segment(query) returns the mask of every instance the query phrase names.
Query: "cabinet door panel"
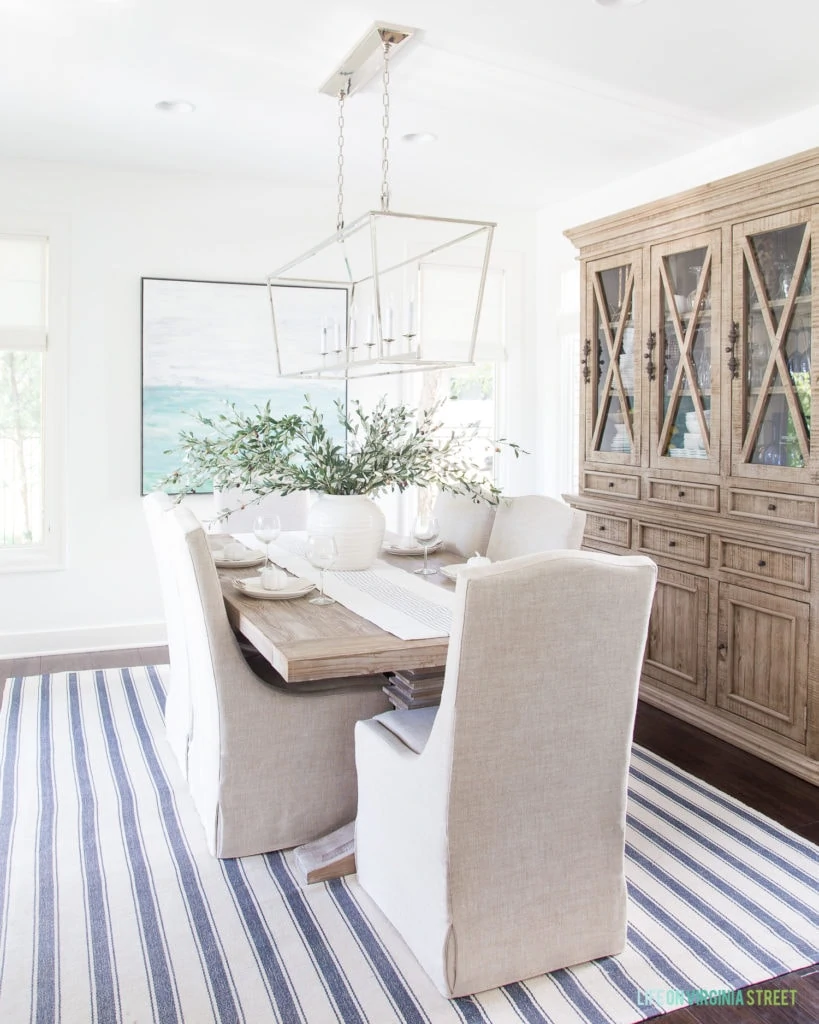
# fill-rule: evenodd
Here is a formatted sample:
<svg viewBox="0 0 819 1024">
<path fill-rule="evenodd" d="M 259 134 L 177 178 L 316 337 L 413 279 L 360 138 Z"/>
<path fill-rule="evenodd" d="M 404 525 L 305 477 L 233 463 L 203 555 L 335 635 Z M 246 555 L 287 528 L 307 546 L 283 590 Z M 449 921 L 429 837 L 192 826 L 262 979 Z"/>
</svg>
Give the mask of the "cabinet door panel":
<svg viewBox="0 0 819 1024">
<path fill-rule="evenodd" d="M 584 349 L 585 458 L 592 462 L 639 466 L 641 457 L 640 418 L 640 306 L 642 290 L 642 256 L 640 250 L 588 263 L 585 269 L 585 320 L 587 345 Z"/>
<path fill-rule="evenodd" d="M 707 669 L 706 651 L 708 599 L 708 579 L 691 574 L 679 572 L 660 566 L 650 622 L 642 674 L 652 681 L 704 700 L 706 695 Z"/>
<path fill-rule="evenodd" d="M 734 474 L 771 480 L 805 481 L 819 463 L 811 448 L 812 409 L 816 401 L 816 385 L 811 382 L 814 340 L 812 245 L 817 220 L 816 209 L 806 208 L 733 226 L 733 315 L 739 362 L 733 389 L 732 428 L 732 462 Z"/>
<path fill-rule="evenodd" d="M 718 635 L 718 673 L 717 704 L 732 713 L 801 743 L 805 742 L 808 657 L 809 605 L 728 584 L 720 584 Z"/>
<path fill-rule="evenodd" d="M 712 232 L 653 246 L 651 252 L 651 322 L 657 338 L 657 377 L 652 388 L 650 404 L 650 464 L 716 473 L 719 469 L 719 405 L 721 261 L 721 232 Z"/>
</svg>

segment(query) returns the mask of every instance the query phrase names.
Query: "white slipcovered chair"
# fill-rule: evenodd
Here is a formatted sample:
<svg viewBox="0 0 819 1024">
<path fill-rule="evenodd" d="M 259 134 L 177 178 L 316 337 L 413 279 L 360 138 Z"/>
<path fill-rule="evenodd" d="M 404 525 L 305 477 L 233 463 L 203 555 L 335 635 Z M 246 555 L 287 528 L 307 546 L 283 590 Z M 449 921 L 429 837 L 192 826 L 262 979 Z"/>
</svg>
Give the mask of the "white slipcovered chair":
<svg viewBox="0 0 819 1024">
<path fill-rule="evenodd" d="M 497 508 L 484 502 L 476 503 L 466 496 L 441 491 L 437 496 L 434 506 L 434 514 L 439 521 L 440 535 L 444 548 L 467 558 L 478 552 L 483 556 L 486 552 Z"/>
<path fill-rule="evenodd" d="M 535 553 L 553 550 L 570 550 L 579 549 L 582 543 L 586 513 L 573 508 L 561 500 L 541 495 L 528 495 L 502 499 L 496 512 L 486 553 L 493 562 Z"/>
<path fill-rule="evenodd" d="M 242 656 L 227 619 L 221 587 L 203 529 L 189 510 L 179 505 L 169 512 L 169 548 L 183 613 L 191 689 L 192 731 L 188 748 L 188 786 L 204 827 L 209 851 L 217 857 L 239 857 L 295 846 L 312 840 L 349 822 L 357 812 L 353 730 L 356 721 L 382 711 L 388 704 L 380 688 L 383 679 L 333 680 L 317 687 L 289 688 L 272 670 L 264 680 L 249 667 Z"/>
<path fill-rule="evenodd" d="M 213 501 L 214 513 L 217 517 L 228 510 L 227 517 L 219 521 L 217 529 L 221 532 L 252 532 L 255 518 L 261 515 L 279 515 L 282 530 L 296 531 L 305 529 L 309 502 L 308 492 L 302 491 L 284 495 L 273 493 L 255 501 L 254 496 L 238 489 L 221 490 L 214 489 Z"/>
<path fill-rule="evenodd" d="M 394 926 L 442 994 L 450 998 L 465 995 L 623 951 L 626 935 L 624 839 L 628 768 L 639 678 L 657 569 L 648 558 L 556 550 L 463 571 L 459 576 L 441 708 L 390 712 L 355 726 L 359 794 L 355 853 L 360 884 Z"/>
<path fill-rule="evenodd" d="M 156 558 L 166 622 L 170 665 L 165 707 L 165 727 L 167 739 L 184 775 L 188 775 L 188 746 L 191 730 L 191 711 L 190 682 L 184 623 L 176 577 L 172 563 L 168 537 L 169 525 L 169 512 L 175 504 L 165 493 L 154 492 L 143 497 L 143 507 Z"/>
</svg>

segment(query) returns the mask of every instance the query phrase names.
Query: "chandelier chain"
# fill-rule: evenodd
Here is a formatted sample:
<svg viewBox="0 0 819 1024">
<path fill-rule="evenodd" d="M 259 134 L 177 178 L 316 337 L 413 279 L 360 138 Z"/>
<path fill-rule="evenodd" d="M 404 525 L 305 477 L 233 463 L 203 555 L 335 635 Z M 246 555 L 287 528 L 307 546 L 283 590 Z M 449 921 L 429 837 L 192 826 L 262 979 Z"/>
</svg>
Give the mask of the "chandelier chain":
<svg viewBox="0 0 819 1024">
<path fill-rule="evenodd" d="M 382 124 L 383 128 L 382 147 L 382 173 L 381 206 L 382 212 L 388 212 L 390 204 L 390 195 L 388 178 L 389 172 L 389 146 L 390 106 L 389 85 L 390 81 L 389 62 L 391 43 L 384 38 L 383 43 L 384 54 L 383 67 L 383 107 Z"/>
<path fill-rule="evenodd" d="M 341 232 L 344 227 L 343 202 L 344 174 L 344 107 L 346 96 L 350 86 L 350 79 L 348 76 L 346 84 L 339 92 L 338 101 L 338 145 L 337 168 L 337 231 Z"/>
</svg>

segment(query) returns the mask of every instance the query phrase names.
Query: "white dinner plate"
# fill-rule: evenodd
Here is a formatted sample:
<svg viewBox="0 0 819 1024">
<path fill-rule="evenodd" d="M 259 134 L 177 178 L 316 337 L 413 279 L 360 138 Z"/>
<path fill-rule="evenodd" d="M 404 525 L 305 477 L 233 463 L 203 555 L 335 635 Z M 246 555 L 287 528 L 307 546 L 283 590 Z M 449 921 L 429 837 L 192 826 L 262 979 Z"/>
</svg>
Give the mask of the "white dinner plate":
<svg viewBox="0 0 819 1024">
<path fill-rule="evenodd" d="M 468 567 L 467 563 L 457 563 L 439 567 L 439 571 L 445 576 L 451 580 L 456 580 L 459 572 Z"/>
<path fill-rule="evenodd" d="M 235 588 L 245 595 L 256 598 L 268 600 L 286 600 L 300 598 L 315 589 L 315 585 L 311 581 L 297 577 L 291 578 L 285 586 L 276 590 L 269 590 L 264 588 L 259 578 L 252 577 L 245 579 L 235 579 L 233 583 Z"/>
<path fill-rule="evenodd" d="M 384 542 L 383 547 L 383 551 L 392 555 L 405 556 L 423 556 L 423 547 L 413 540 L 406 538 L 393 542 Z M 440 540 L 428 547 L 428 552 L 433 553 L 441 548 L 443 542 Z"/>
<path fill-rule="evenodd" d="M 230 559 L 214 555 L 214 563 L 219 568 L 242 568 L 251 567 L 262 564 L 266 559 L 266 555 L 262 552 L 248 550 L 248 553 L 240 559 Z"/>
</svg>

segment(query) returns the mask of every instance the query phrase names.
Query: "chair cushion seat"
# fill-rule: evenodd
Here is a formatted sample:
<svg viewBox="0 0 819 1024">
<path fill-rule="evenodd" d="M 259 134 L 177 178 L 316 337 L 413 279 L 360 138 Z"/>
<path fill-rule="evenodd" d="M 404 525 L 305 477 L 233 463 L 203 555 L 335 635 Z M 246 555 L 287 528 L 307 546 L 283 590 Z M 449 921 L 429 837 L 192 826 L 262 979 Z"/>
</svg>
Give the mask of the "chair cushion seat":
<svg viewBox="0 0 819 1024">
<path fill-rule="evenodd" d="M 387 712 L 374 716 L 374 720 L 378 722 L 392 733 L 414 752 L 420 754 L 424 749 L 434 722 L 438 707 L 429 707 L 412 710 L 396 710 Z"/>
</svg>

